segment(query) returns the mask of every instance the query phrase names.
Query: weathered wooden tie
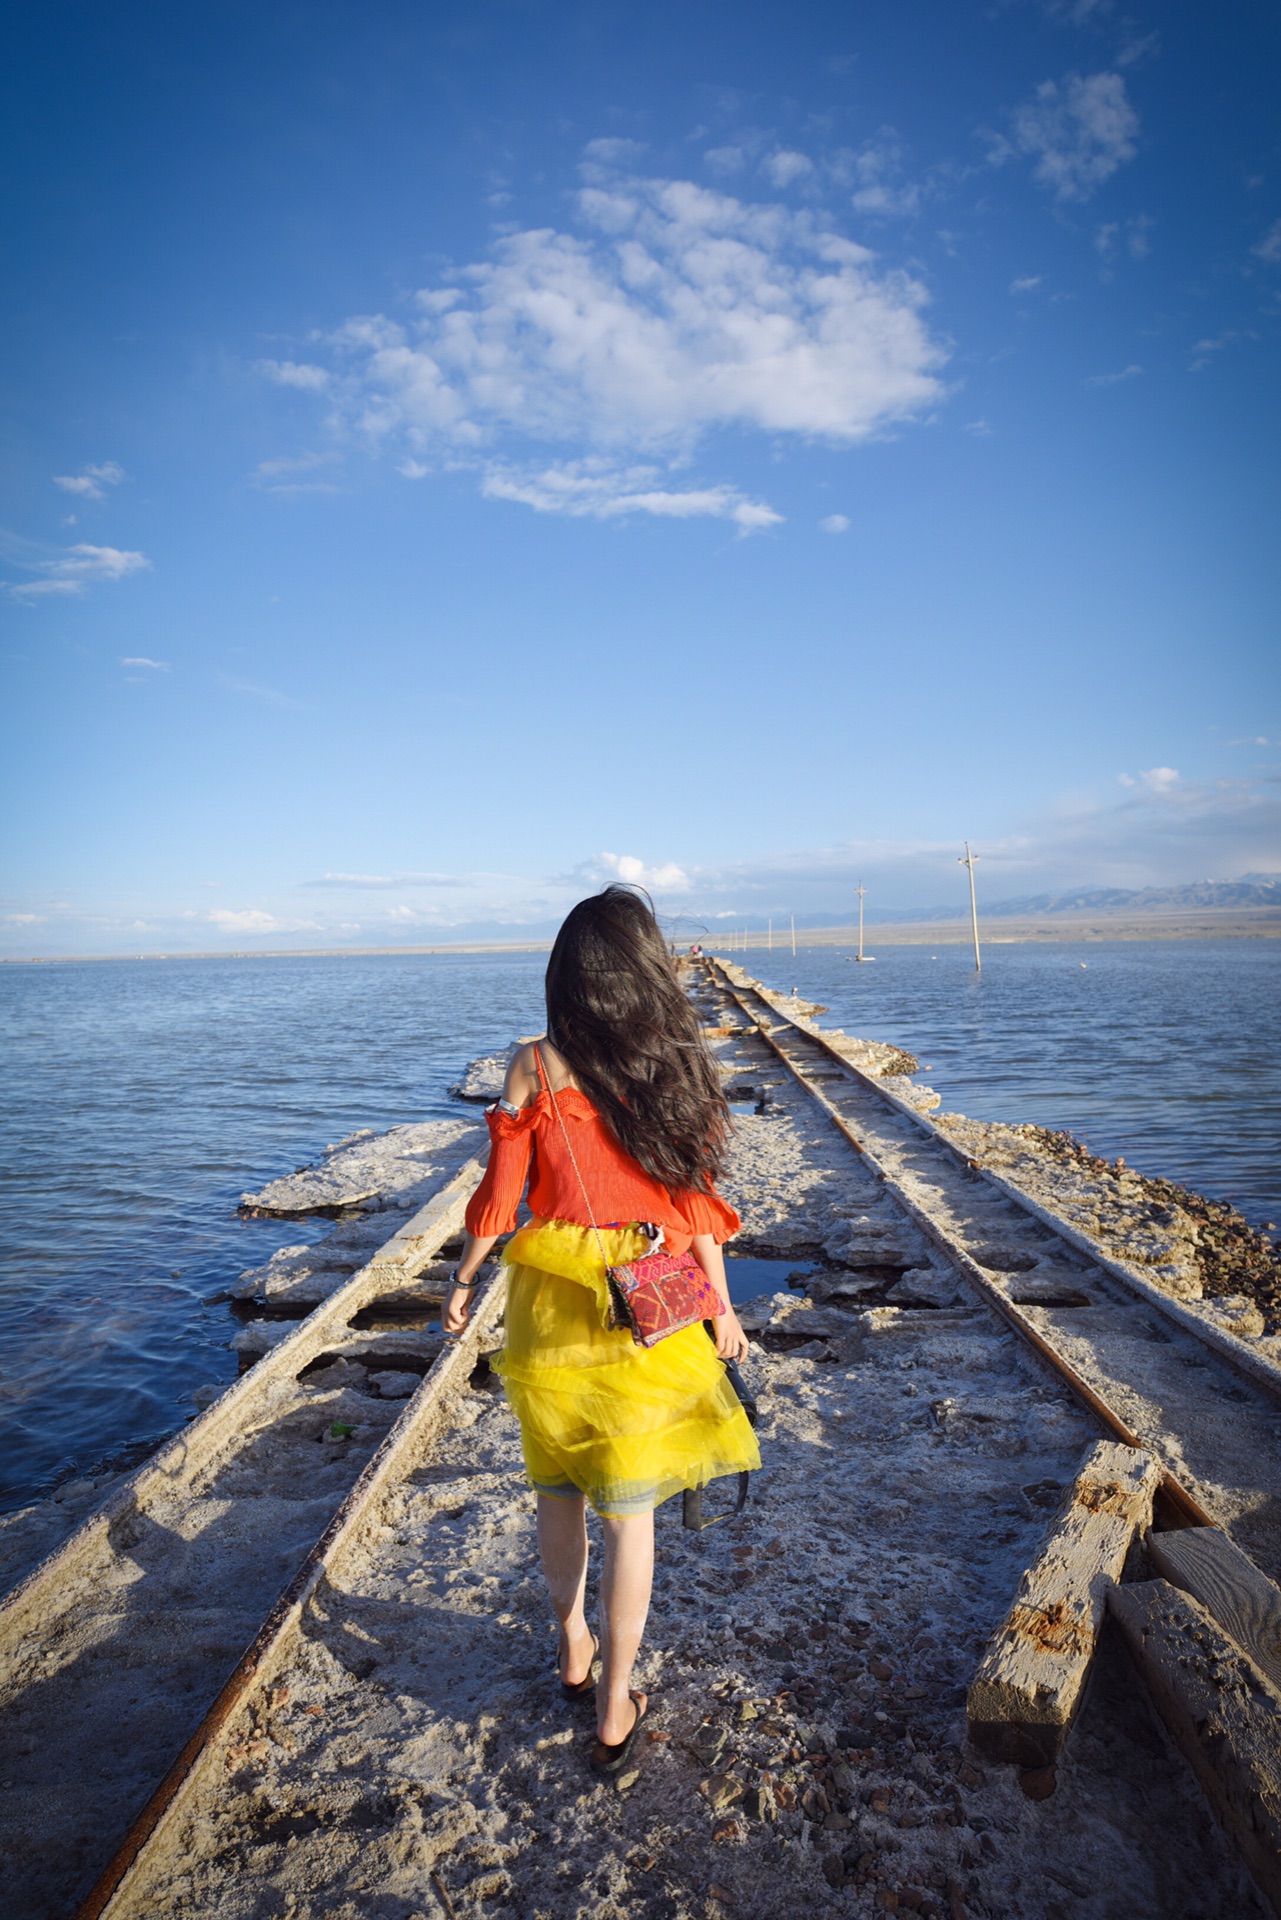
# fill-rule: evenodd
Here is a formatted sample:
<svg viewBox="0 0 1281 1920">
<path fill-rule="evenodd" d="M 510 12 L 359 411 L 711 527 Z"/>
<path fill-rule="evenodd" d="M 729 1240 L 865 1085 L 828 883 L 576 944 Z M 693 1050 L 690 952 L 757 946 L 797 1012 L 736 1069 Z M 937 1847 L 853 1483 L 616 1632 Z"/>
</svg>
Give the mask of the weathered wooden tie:
<svg viewBox="0 0 1281 1920">
<path fill-rule="evenodd" d="M 1162 1579 L 1112 1588 L 1107 1601 L 1166 1728 L 1191 1765 L 1219 1821 L 1235 1843 L 1262 1893 L 1281 1917 L 1281 1695 L 1197 1600 Z"/>
<path fill-rule="evenodd" d="M 1279 1690 L 1281 1686 L 1281 1591 L 1221 1529 L 1207 1527 L 1148 1534 L 1146 1543 L 1156 1571 L 1174 1586 L 1192 1595 Z"/>
<path fill-rule="evenodd" d="M 970 1739 L 994 1758 L 1027 1767 L 1051 1766 L 1059 1755 L 1081 1700 L 1107 1605 L 1108 1590 L 1121 1573 L 1135 1530 L 1147 1523 L 1161 1475 L 1160 1465 L 1149 1453 L 1109 1440 L 1092 1445 L 1035 1563 L 1025 1573 L 1007 1617 L 989 1643 L 967 1694 Z"/>
</svg>

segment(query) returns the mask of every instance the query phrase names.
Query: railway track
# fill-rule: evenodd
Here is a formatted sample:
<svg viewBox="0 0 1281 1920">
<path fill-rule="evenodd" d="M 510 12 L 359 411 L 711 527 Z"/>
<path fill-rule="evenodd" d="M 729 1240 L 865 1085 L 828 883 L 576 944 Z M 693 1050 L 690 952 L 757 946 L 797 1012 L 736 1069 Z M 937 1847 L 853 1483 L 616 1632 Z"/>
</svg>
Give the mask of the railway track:
<svg viewBox="0 0 1281 1920">
<path fill-rule="evenodd" d="M 171 1911 L 154 1893 L 192 1835 L 207 1827 L 232 1758 L 265 1743 L 325 1596 L 367 1581 L 371 1541 L 395 1534 L 406 1486 L 422 1474 L 457 1421 L 461 1399 L 502 1311 L 502 1278 L 488 1284 L 463 1342 L 428 1353 L 422 1386 L 400 1416 L 366 1428 L 363 1447 L 346 1451 L 325 1485 L 286 1509 L 255 1497 L 254 1476 L 264 1448 L 303 1434 L 314 1449 L 316 1414 L 306 1384 L 325 1364 L 367 1345 L 381 1305 L 430 1296 L 432 1267 L 455 1234 L 480 1169 L 470 1162 L 361 1271 L 129 1482 L 0 1606 L 0 1658 L 14 1725 L 7 1773 L 23 1775 L 9 1799 L 7 1899 L 17 1920 L 116 1920 Z M 1217 1349 L 1061 1226 L 966 1162 L 945 1137 L 745 980 L 713 962 L 695 991 L 710 1025 L 732 1028 L 739 1072 L 781 1069 L 825 1115 L 878 1189 L 877 1207 L 910 1223 L 1107 1431 L 1152 1451 L 1162 1464 L 1167 1523 L 1224 1527 L 1274 1579 L 1281 1571 L 1281 1510 L 1260 1488 L 1281 1487 L 1281 1384 Z M 99 1700 L 109 1676 L 116 1724 L 104 1728 Z"/>
<path fill-rule="evenodd" d="M 754 982 L 717 959 L 706 960 L 708 1020 L 732 1019 L 765 1060 L 779 1065 L 809 1094 L 876 1177 L 892 1204 L 907 1215 L 986 1304 L 1004 1319 L 1113 1437 L 1151 1450 L 1163 1468 L 1161 1493 L 1166 1524 L 1220 1526 L 1275 1581 L 1281 1572 L 1281 1371 L 1200 1322 L 1138 1274 L 1115 1261 L 997 1175 L 974 1163 L 929 1120 L 864 1073 L 828 1039 L 790 1016 Z"/>
</svg>

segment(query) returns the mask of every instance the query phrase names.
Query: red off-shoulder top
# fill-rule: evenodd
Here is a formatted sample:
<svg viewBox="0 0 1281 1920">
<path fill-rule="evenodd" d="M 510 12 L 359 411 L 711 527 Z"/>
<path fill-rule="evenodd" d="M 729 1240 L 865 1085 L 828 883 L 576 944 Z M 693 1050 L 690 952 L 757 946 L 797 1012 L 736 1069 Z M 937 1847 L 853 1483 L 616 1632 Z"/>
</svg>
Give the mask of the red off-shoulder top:
<svg viewBox="0 0 1281 1920">
<path fill-rule="evenodd" d="M 482 1239 L 513 1231 L 519 1203 L 528 1178 L 528 1206 L 535 1217 L 590 1225 L 589 1212 L 547 1091 L 543 1089 L 530 1105 L 513 1114 L 496 1105 L 485 1112 L 492 1140 L 487 1171 L 465 1210 L 467 1231 Z M 719 1243 L 729 1239 L 742 1224 L 735 1210 L 717 1195 L 669 1189 L 643 1171 L 613 1137 L 591 1101 L 577 1088 L 557 1090 L 556 1100 L 570 1136 L 597 1225 L 646 1220 L 663 1226 L 668 1250 L 685 1252 L 695 1234 L 711 1234 Z"/>
</svg>

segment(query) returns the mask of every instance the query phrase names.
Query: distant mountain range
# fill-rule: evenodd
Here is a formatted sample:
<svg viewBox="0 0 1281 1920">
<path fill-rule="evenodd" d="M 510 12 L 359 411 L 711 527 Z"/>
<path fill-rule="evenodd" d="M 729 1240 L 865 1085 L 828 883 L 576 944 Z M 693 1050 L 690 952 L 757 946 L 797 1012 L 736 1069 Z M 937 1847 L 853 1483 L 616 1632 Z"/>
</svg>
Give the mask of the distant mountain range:
<svg viewBox="0 0 1281 1920">
<path fill-rule="evenodd" d="M 1201 881 L 1174 887 L 1138 889 L 1091 888 L 979 903 L 984 918 L 1126 910 L 1132 913 L 1210 908 L 1281 908 L 1281 874 L 1252 873 L 1233 881 Z M 963 918 L 964 909 L 954 906 L 919 910 L 884 910 L 877 918 L 904 921 Z"/>
</svg>

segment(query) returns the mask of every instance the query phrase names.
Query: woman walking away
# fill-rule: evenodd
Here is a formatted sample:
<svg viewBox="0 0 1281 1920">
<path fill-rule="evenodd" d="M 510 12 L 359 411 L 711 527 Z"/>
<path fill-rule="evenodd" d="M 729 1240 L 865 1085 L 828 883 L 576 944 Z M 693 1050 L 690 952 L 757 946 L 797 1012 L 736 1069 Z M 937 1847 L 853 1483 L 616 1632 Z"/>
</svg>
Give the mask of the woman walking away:
<svg viewBox="0 0 1281 1920">
<path fill-rule="evenodd" d="M 741 1223 L 714 1189 L 730 1122 L 717 1071 L 648 903 L 627 888 L 613 886 L 574 907 L 559 932 L 546 970 L 547 1038 L 514 1054 L 501 1100 L 487 1114 L 492 1140 L 488 1169 L 466 1212 L 467 1239 L 443 1316 L 447 1334 L 466 1326 L 476 1273 L 498 1236 L 512 1232 L 526 1179 L 532 1221 L 507 1243 L 506 1346 L 495 1362 L 520 1423 L 526 1472 L 536 1493 L 539 1558 L 560 1629 L 558 1666 L 563 1692 L 571 1700 L 590 1693 L 596 1653 L 601 1653 L 592 1770 L 606 1777 L 622 1772 L 647 1709 L 647 1697 L 629 1686 L 651 1599 L 655 1507 L 676 1492 L 760 1465 L 756 1441 L 722 1364 L 745 1355 L 748 1344 L 728 1296 L 721 1245 Z M 698 1321 L 643 1347 L 626 1327 L 613 1326 L 607 1269 L 645 1258 L 661 1226 L 665 1253 L 694 1253 L 696 1284 L 707 1296 L 715 1344 Z M 599 1643 L 583 1614 L 588 1553 L 585 1500 L 601 1518 L 604 1542 Z"/>
</svg>

